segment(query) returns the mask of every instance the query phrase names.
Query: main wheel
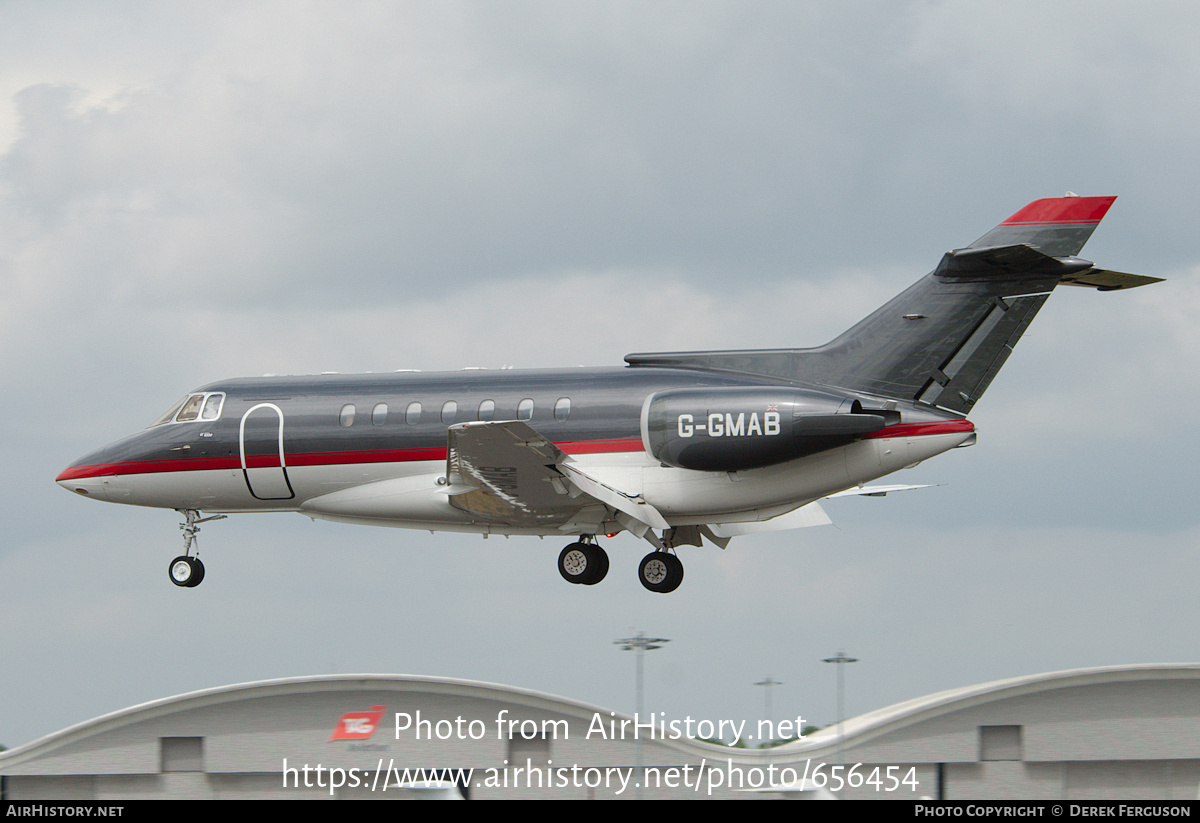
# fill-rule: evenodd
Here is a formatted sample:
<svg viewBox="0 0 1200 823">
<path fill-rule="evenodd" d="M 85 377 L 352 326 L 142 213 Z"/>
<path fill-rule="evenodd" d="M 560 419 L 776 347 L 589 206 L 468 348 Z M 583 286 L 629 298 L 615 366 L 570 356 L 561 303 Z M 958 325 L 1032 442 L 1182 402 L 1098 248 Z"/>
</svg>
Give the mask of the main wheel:
<svg viewBox="0 0 1200 823">
<path fill-rule="evenodd" d="M 169 566 L 169 575 L 172 582 L 178 587 L 195 587 L 203 577 L 203 566 L 192 558 L 185 556 L 179 556 L 172 560 Z"/>
<path fill-rule="evenodd" d="M 684 573 L 683 565 L 677 556 L 664 551 L 655 551 L 644 557 L 639 567 L 639 580 L 646 589 L 658 593 L 668 593 L 678 588 L 682 581 Z"/>
<path fill-rule="evenodd" d="M 561 576 L 570 583 L 593 585 L 603 579 L 607 572 L 609 564 L 607 554 L 598 546 L 578 542 L 566 546 L 559 555 L 558 566 Z"/>
<path fill-rule="evenodd" d="M 587 549 L 594 555 L 593 572 L 589 579 L 582 582 L 586 585 L 593 585 L 602 581 L 607 574 L 610 566 L 607 553 L 598 545 L 592 544 L 587 546 Z"/>
</svg>

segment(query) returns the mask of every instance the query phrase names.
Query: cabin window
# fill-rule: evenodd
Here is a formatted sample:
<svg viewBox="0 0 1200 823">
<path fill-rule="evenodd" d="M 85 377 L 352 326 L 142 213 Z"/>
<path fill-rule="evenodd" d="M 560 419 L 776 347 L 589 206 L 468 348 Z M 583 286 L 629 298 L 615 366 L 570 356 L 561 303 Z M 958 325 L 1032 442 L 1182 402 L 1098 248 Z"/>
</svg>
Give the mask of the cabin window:
<svg viewBox="0 0 1200 823">
<path fill-rule="evenodd" d="M 420 421 L 422 408 L 421 403 L 417 401 L 413 401 L 408 404 L 405 413 L 405 422 L 409 425 L 417 425 Z"/>
<path fill-rule="evenodd" d="M 349 427 L 353 425 L 356 409 L 354 404 L 347 404 L 342 407 L 339 418 L 340 425 L 343 427 Z"/>
<path fill-rule="evenodd" d="M 212 421 L 219 418 L 225 397 L 224 393 L 209 394 L 205 402 L 200 416 L 201 420 L 208 421 Z"/>
<path fill-rule="evenodd" d="M 518 420 L 529 420 L 533 417 L 534 403 L 532 399 L 526 398 L 521 400 L 518 405 L 517 416 Z"/>
<path fill-rule="evenodd" d="M 494 418 L 495 406 L 495 401 L 488 399 L 480 403 L 478 411 L 478 419 L 481 421 L 490 421 Z"/>
<path fill-rule="evenodd" d="M 569 397 L 562 397 L 557 400 L 554 407 L 554 416 L 556 420 L 563 421 L 567 420 L 569 416 L 571 408 L 571 401 Z"/>
<path fill-rule="evenodd" d="M 383 426 L 386 422 L 388 411 L 388 407 L 386 403 L 378 403 L 373 407 L 372 414 L 372 424 L 375 426 Z"/>
<path fill-rule="evenodd" d="M 444 403 L 441 410 L 441 422 L 448 425 L 454 423 L 457 412 L 457 402 L 452 400 Z"/>
</svg>

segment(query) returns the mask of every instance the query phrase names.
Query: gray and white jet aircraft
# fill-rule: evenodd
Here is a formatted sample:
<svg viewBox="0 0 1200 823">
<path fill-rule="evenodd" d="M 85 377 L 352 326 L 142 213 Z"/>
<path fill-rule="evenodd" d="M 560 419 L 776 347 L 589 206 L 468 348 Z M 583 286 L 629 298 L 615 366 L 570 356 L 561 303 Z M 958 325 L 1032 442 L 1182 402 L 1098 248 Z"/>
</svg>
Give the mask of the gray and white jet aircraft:
<svg viewBox="0 0 1200 823">
<path fill-rule="evenodd" d="M 1061 283 L 1116 291 L 1159 279 L 1104 270 L 1076 256 L 1116 198 L 1070 196 L 1034 201 L 965 248 L 946 253 L 934 271 L 828 344 L 817 348 L 629 354 L 624 368 L 270 377 L 222 381 L 192 391 L 144 430 L 87 455 L 57 476 L 63 488 L 97 500 L 179 510 L 183 517 L 184 551 L 168 568 L 176 586 L 196 587 L 205 575 L 195 538 L 200 523 L 241 512 L 291 512 L 341 522 L 487 534 L 575 536 L 559 555 L 559 572 L 569 582 L 591 585 L 605 578 L 610 562 L 595 537 L 628 531 L 655 546 L 639 565 L 639 581 L 652 592 L 673 592 L 684 571 L 675 549 L 707 540 L 723 548 L 735 536 L 828 523 L 817 501 L 838 494 L 880 494 L 906 486 L 866 486 L 870 481 L 975 440 L 974 424 L 966 418 L 1052 290 Z"/>
</svg>

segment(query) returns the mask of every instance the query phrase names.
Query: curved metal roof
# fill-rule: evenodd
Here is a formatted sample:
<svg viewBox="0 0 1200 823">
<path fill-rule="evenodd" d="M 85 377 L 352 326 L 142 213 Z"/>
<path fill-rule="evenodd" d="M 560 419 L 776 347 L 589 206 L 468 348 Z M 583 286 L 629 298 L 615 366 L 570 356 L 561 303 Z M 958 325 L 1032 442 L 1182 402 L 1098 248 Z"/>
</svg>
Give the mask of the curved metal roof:
<svg viewBox="0 0 1200 823">
<path fill-rule="evenodd" d="M 79 723 L 0 754 L 0 769 L 115 728 L 185 710 L 254 698 L 321 692 L 361 690 L 365 687 L 401 691 L 417 691 L 496 700 L 587 719 L 596 713 L 623 718 L 627 716 L 601 707 L 539 691 L 478 681 L 440 677 L 386 674 L 350 674 L 281 678 L 205 689 L 143 703 Z M 966 708 L 1013 697 L 1099 684 L 1173 680 L 1200 680 L 1200 663 L 1180 664 L 1143 664 L 1086 668 L 1023 676 L 952 689 L 905 701 L 844 720 L 840 728 L 842 747 L 865 742 L 874 737 Z M 737 749 L 688 739 L 654 741 L 696 755 L 712 755 L 715 749 L 737 762 L 785 762 L 831 752 L 839 743 L 839 726 L 833 725 L 795 742 L 769 749 Z"/>
<path fill-rule="evenodd" d="M 1135 664 L 1074 669 L 1023 676 L 956 688 L 901 702 L 847 719 L 841 724 L 842 746 L 865 742 L 881 734 L 967 708 L 991 702 L 1038 693 L 1100 684 L 1172 680 L 1200 680 L 1200 663 L 1178 663 L 1174 664 Z M 839 731 L 836 723 L 795 743 L 782 746 L 775 750 L 811 756 L 814 750 L 825 750 L 837 746 Z"/>
</svg>

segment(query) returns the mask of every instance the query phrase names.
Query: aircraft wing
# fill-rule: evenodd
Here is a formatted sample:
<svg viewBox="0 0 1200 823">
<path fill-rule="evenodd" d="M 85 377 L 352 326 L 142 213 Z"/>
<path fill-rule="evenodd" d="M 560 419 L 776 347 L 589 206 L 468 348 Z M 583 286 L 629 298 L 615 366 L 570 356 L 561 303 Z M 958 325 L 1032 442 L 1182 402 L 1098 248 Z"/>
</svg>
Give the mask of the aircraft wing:
<svg viewBox="0 0 1200 823">
<path fill-rule="evenodd" d="M 829 499 L 847 496 L 885 496 L 891 492 L 929 488 L 932 484 L 909 485 L 905 484 L 899 485 L 859 486 L 829 495 L 825 499 Z"/>
<path fill-rule="evenodd" d="M 451 478 L 450 501 L 453 506 L 484 518 L 510 525 L 529 526 L 568 522 L 586 508 L 601 504 L 618 512 L 618 520 L 634 533 L 643 533 L 649 528 L 668 529 L 668 524 L 659 512 L 639 498 L 602 483 L 571 463 L 571 458 L 526 423 L 519 421 L 465 423 L 451 426 L 448 432 L 447 475 Z"/>
<path fill-rule="evenodd" d="M 742 535 L 812 527 L 832 524 L 831 520 L 820 506 L 817 500 L 766 520 L 726 523 L 712 523 L 705 527 L 704 534 L 723 549 L 731 538 Z M 885 496 L 890 492 L 928 488 L 930 484 L 920 485 L 893 485 L 859 486 L 829 495 L 823 499 L 829 499 L 846 496 Z"/>
<path fill-rule="evenodd" d="M 726 541 L 730 538 L 742 535 L 827 525 L 833 523 L 818 503 L 814 501 L 768 520 L 711 524 L 707 527 L 711 533 L 710 537 L 720 538 Z"/>
</svg>

